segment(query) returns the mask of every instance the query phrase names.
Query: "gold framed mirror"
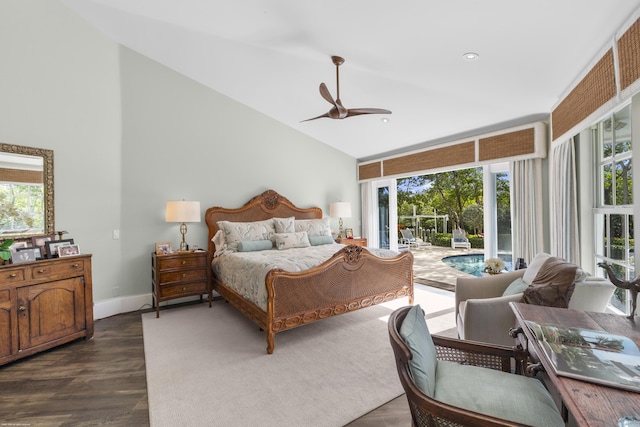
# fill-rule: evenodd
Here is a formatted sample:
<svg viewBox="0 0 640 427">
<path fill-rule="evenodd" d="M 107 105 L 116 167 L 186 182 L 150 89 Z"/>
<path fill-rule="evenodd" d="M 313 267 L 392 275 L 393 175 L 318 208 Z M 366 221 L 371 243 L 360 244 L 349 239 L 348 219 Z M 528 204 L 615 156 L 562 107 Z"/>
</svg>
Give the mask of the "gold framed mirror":
<svg viewBox="0 0 640 427">
<path fill-rule="evenodd" d="M 18 240 L 26 239 L 36 235 L 53 234 L 55 230 L 54 217 L 54 180 L 53 151 L 44 149 L 0 143 L 0 240 L 11 238 Z"/>
</svg>

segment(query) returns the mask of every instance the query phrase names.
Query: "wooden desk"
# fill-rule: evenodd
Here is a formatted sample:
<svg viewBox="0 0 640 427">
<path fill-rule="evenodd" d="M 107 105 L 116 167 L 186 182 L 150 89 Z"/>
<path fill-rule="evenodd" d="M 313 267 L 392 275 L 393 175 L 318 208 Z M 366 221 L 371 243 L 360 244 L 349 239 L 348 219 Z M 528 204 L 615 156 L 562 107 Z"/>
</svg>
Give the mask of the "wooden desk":
<svg viewBox="0 0 640 427">
<path fill-rule="evenodd" d="M 519 326 L 523 328 L 524 336 L 518 336 L 533 358 L 541 362 L 551 383 L 548 387 L 557 389 L 563 404 L 571 415 L 568 425 L 613 427 L 618 425 L 618 419 L 625 416 L 640 417 L 640 393 L 638 393 L 555 375 L 553 368 L 531 332 L 525 325 L 526 320 L 541 323 L 548 323 L 595 330 L 601 330 L 630 338 L 640 347 L 640 327 L 633 321 L 622 316 L 539 306 L 512 302 L 510 304 Z M 562 415 L 568 415 L 564 409 Z"/>
</svg>

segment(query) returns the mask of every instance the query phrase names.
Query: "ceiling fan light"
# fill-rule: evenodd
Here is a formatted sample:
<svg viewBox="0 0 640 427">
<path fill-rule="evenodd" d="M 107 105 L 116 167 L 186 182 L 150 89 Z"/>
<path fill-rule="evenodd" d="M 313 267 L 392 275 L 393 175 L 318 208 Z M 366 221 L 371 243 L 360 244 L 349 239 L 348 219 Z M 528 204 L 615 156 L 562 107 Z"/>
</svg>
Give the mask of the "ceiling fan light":
<svg viewBox="0 0 640 427">
<path fill-rule="evenodd" d="M 463 55 L 463 57 L 464 59 L 470 61 L 474 61 L 478 59 L 479 58 L 479 54 L 472 52 L 468 52 Z"/>
</svg>

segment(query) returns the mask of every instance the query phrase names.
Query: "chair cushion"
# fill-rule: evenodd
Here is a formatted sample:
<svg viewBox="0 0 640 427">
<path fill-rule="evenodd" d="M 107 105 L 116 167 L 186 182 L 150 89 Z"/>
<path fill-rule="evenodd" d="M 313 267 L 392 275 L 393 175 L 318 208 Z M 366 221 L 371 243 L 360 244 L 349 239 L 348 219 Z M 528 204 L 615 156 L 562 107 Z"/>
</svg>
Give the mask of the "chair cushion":
<svg viewBox="0 0 640 427">
<path fill-rule="evenodd" d="M 437 364 L 436 375 L 435 399 L 459 407 L 500 418 L 527 425 L 545 427 L 565 425 L 559 412 L 550 395 L 541 382 L 536 379 L 495 370 L 468 365 L 462 365 L 449 361 L 439 360 Z"/>
<path fill-rule="evenodd" d="M 528 286 L 526 282 L 520 277 L 519 277 L 510 284 L 505 290 L 502 295 L 503 296 L 508 296 L 517 294 L 522 293 L 526 290 Z"/>
<path fill-rule="evenodd" d="M 436 371 L 437 357 L 435 347 L 426 323 L 423 311 L 418 303 L 412 307 L 408 312 L 400 328 L 400 335 L 408 346 L 412 354 L 412 358 L 409 362 L 409 368 L 416 386 L 424 393 L 434 398 L 434 394 L 436 379 Z"/>
<path fill-rule="evenodd" d="M 575 287 L 576 273 L 578 269 L 577 265 L 569 263 L 561 259 L 554 257 L 548 257 L 540 268 L 536 276 L 524 292 L 523 299 L 525 303 L 545 306 L 567 308 Z"/>
</svg>

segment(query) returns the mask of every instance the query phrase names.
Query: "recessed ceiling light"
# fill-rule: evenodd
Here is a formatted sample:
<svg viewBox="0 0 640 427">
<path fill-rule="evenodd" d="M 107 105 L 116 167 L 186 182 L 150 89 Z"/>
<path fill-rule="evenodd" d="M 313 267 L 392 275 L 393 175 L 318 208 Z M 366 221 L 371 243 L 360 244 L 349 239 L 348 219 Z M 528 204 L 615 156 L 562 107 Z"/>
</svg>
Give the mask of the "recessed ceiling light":
<svg viewBox="0 0 640 427">
<path fill-rule="evenodd" d="M 389 118 L 385 117 L 383 117 L 382 119 L 381 117 L 381 122 L 383 123 L 387 123 L 389 122 Z"/>
<path fill-rule="evenodd" d="M 463 57 L 465 60 L 472 61 L 476 60 L 479 58 L 479 54 L 472 52 L 468 52 L 463 55 Z"/>
</svg>

